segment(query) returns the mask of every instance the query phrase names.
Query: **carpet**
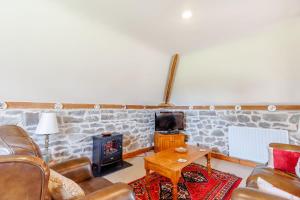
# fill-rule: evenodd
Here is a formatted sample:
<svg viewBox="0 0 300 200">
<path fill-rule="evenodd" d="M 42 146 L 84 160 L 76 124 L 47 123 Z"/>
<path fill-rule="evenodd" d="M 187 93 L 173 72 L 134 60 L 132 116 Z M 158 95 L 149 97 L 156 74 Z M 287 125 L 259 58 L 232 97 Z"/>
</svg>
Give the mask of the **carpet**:
<svg viewBox="0 0 300 200">
<path fill-rule="evenodd" d="M 193 163 L 185 167 L 182 171 L 182 176 L 178 184 L 178 200 L 229 200 L 231 196 L 233 190 L 238 187 L 242 179 L 240 177 L 213 169 L 210 177 L 209 178 L 207 170 L 204 166 L 197 164 Z M 137 200 L 172 200 L 172 184 L 169 179 L 158 174 L 154 172 L 150 176 L 150 191 L 146 191 L 145 181 L 145 177 L 143 177 L 128 184 L 133 188 Z"/>
</svg>

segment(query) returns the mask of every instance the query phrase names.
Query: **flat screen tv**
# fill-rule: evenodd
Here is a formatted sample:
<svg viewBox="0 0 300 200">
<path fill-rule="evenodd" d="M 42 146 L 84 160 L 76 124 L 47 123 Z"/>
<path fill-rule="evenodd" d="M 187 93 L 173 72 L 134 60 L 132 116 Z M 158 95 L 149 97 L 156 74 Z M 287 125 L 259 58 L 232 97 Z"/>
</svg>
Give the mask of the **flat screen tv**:
<svg viewBox="0 0 300 200">
<path fill-rule="evenodd" d="M 177 133 L 181 130 L 184 130 L 185 126 L 184 112 L 160 112 L 160 113 L 155 115 L 155 130 L 160 132 L 167 133 Z"/>
</svg>

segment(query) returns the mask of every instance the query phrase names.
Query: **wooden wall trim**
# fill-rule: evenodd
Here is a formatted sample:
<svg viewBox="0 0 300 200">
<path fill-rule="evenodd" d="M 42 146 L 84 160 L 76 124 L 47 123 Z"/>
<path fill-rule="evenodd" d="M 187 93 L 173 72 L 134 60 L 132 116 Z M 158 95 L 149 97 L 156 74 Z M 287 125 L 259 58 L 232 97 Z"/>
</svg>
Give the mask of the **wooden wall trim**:
<svg viewBox="0 0 300 200">
<path fill-rule="evenodd" d="M 300 105 L 278 105 L 277 108 L 277 110 L 300 110 Z"/>
<path fill-rule="evenodd" d="M 127 108 L 125 106 L 127 105 L 113 104 L 100 104 L 100 108 L 105 109 L 122 109 Z"/>
<path fill-rule="evenodd" d="M 197 110 L 209 110 L 209 106 L 194 106 L 190 109 Z"/>
<path fill-rule="evenodd" d="M 229 162 L 236 163 L 241 165 L 250 167 L 254 167 L 262 163 L 257 163 L 252 161 L 246 160 L 241 159 L 232 157 L 222 154 L 214 152 L 212 153 L 212 157 L 220 160 L 224 160 Z"/>
<path fill-rule="evenodd" d="M 241 106 L 243 110 L 268 110 L 268 105 L 243 105 Z"/>
<path fill-rule="evenodd" d="M 134 105 L 128 104 L 130 105 L 122 104 L 98 104 L 100 109 L 156 109 L 167 109 L 190 110 L 210 110 L 210 106 L 206 105 L 184 106 L 168 106 L 146 105 Z M 55 109 L 55 103 L 33 102 L 5 102 L 7 106 L 7 109 Z M 84 104 L 66 103 L 62 103 L 64 109 L 94 109 L 95 104 Z M 300 105 L 276 105 L 277 111 L 300 111 Z M 268 110 L 268 105 L 241 105 L 242 110 Z M 235 105 L 218 105 L 214 106 L 214 110 L 235 110 Z"/>
<path fill-rule="evenodd" d="M 126 108 L 129 109 L 145 109 L 145 106 L 143 105 L 126 105 Z"/>
<path fill-rule="evenodd" d="M 94 104 L 63 104 L 63 109 L 92 109 L 96 106 Z"/>
<path fill-rule="evenodd" d="M 55 103 L 41 103 L 25 102 L 6 102 L 8 110 L 9 109 L 53 109 L 55 105 Z"/>
<path fill-rule="evenodd" d="M 135 157 L 139 155 L 150 151 L 154 149 L 154 148 L 152 145 L 151 147 L 147 147 L 145 148 L 139 149 L 135 151 L 123 154 L 123 159 L 126 159 Z"/>
</svg>

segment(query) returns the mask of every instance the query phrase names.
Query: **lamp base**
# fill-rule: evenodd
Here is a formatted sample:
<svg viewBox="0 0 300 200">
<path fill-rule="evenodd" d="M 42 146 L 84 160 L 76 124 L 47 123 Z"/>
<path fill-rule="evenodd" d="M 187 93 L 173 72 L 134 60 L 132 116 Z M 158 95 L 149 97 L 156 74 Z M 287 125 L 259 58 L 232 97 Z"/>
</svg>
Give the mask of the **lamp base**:
<svg viewBox="0 0 300 200">
<path fill-rule="evenodd" d="M 50 162 L 49 149 L 49 134 L 46 134 L 45 137 L 45 158 L 44 159 L 46 163 L 49 163 Z"/>
</svg>

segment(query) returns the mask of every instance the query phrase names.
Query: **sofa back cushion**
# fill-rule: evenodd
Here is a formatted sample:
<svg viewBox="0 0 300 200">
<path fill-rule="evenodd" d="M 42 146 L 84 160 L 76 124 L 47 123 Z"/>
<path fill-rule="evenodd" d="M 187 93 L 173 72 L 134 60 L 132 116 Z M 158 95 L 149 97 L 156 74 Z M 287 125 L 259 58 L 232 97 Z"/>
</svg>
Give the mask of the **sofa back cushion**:
<svg viewBox="0 0 300 200">
<path fill-rule="evenodd" d="M 3 125 L 5 126 L 0 126 L 0 155 L 27 155 L 42 158 L 40 150 L 36 143 L 32 140 L 26 132 L 25 130 L 18 126 L 14 125 Z"/>
</svg>

